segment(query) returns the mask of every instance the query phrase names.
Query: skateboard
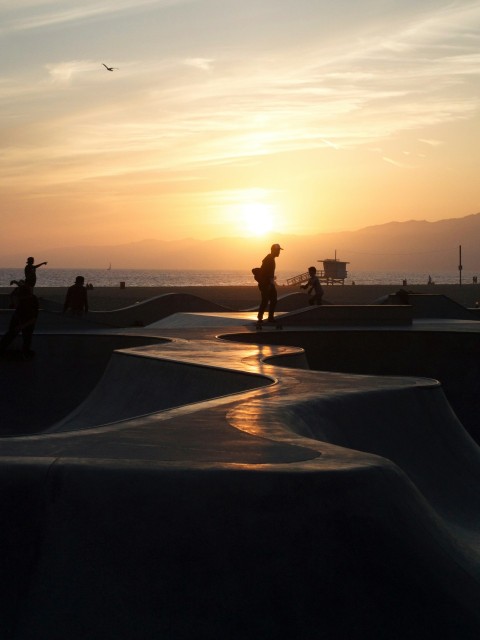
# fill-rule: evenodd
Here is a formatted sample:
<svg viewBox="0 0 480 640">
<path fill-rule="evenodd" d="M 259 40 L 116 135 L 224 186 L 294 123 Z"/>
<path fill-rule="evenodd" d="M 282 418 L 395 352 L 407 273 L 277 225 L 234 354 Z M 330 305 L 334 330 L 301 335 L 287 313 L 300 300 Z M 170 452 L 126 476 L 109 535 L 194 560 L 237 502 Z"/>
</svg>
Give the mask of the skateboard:
<svg viewBox="0 0 480 640">
<path fill-rule="evenodd" d="M 272 322 L 266 322 L 258 321 L 255 323 L 255 327 L 257 331 L 261 331 L 265 327 L 270 328 L 274 328 L 277 330 L 281 330 L 283 329 L 283 325 L 279 322 L 276 321 Z"/>
</svg>

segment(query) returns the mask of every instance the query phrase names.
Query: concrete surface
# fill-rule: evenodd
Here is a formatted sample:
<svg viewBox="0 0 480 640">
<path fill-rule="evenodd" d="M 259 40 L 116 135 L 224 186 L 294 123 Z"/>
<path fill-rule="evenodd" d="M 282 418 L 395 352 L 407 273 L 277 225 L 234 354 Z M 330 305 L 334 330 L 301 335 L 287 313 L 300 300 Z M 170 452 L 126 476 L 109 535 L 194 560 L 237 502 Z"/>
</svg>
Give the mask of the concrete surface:
<svg viewBox="0 0 480 640">
<path fill-rule="evenodd" d="M 0 637 L 15 639 L 207 639 L 222 638 L 335 639 L 477 639 L 480 631 L 480 534 L 480 451 L 455 414 L 439 381 L 426 378 L 307 370 L 310 346 L 321 343 L 314 358 L 350 339 L 338 358 L 345 364 L 352 344 L 368 342 L 378 350 L 390 338 L 389 360 L 415 358 L 418 345 L 423 345 L 422 360 L 433 355 L 442 341 L 479 339 L 478 322 L 415 322 L 410 326 L 334 330 L 326 327 L 255 333 L 247 322 L 224 338 L 216 326 L 140 328 L 126 332 L 152 344 L 134 345 L 113 354 L 109 370 L 82 406 L 49 433 L 0 439 L 0 540 L 1 544 Z M 180 402 L 184 389 L 186 403 L 158 411 L 156 395 Z M 64 340 L 51 326 L 44 334 L 46 340 Z M 418 341 L 411 347 L 401 346 L 406 334 Z M 38 350 L 36 367 L 49 357 Z M 0 361 L 0 371 L 7 372 L 11 362 Z M 85 331 L 85 340 L 96 341 L 91 329 Z M 349 361 L 366 364 L 360 353 Z"/>
<path fill-rule="evenodd" d="M 342 329 L 298 331 L 285 330 L 281 332 L 263 331 L 259 334 L 236 333 L 231 336 L 231 340 L 251 343 L 293 345 L 303 348 L 310 368 L 316 370 L 377 375 L 393 375 L 425 377 L 438 379 L 451 406 L 470 435 L 480 444 L 480 396 L 479 392 L 480 376 L 480 350 L 479 329 L 477 323 L 465 323 L 461 321 L 444 323 L 415 321 L 411 330 L 394 330 L 382 328 L 376 330 Z"/>
<path fill-rule="evenodd" d="M 20 347 L 21 343 L 19 338 L 7 358 L 0 360 L 0 414 L 2 418 L 0 422 L 0 436 L 37 433 L 46 429 L 69 414 L 95 389 L 108 365 L 114 349 L 119 349 L 129 346 L 137 346 L 164 340 L 132 335 L 99 334 L 93 335 L 85 333 L 47 334 L 35 334 L 33 344 L 37 357 L 26 362 L 22 359 L 21 352 L 14 347 Z"/>
<path fill-rule="evenodd" d="M 480 320 L 480 316 L 479 309 L 471 309 L 467 308 L 443 294 L 424 294 L 408 293 L 408 303 L 411 307 L 412 318 L 428 318 L 455 319 Z M 386 302 L 391 305 L 396 305 L 401 304 L 400 297 L 394 294 L 388 296 Z"/>
<path fill-rule="evenodd" d="M 407 305 L 375 305 L 331 305 L 311 306 L 293 311 L 281 317 L 281 324 L 285 326 L 336 326 L 340 325 L 347 326 L 392 326 L 409 325 L 412 321 L 411 307 Z"/>
<path fill-rule="evenodd" d="M 49 432 L 69 431 L 90 428 L 142 416 L 174 407 L 202 401 L 207 399 L 229 395 L 269 384 L 270 380 L 264 376 L 244 374 L 244 372 L 200 366 L 194 361 L 182 362 L 180 357 L 173 360 L 155 357 L 151 348 L 142 352 L 118 351 L 112 354 L 110 362 L 101 379 L 88 397 L 67 416 L 50 427 Z"/>
</svg>

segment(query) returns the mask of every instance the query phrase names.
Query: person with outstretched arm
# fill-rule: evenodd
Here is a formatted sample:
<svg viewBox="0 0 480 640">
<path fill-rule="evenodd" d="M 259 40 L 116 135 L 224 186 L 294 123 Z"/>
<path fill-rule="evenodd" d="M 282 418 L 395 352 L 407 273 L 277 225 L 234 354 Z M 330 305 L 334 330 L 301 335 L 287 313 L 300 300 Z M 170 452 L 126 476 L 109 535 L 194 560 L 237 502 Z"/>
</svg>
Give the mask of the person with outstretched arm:
<svg viewBox="0 0 480 640">
<path fill-rule="evenodd" d="M 25 284 L 30 287 L 32 291 L 36 284 L 36 270 L 40 267 L 49 264 L 45 261 L 36 265 L 35 266 L 33 257 L 27 257 L 27 263 L 24 269 L 25 279 Z"/>
</svg>

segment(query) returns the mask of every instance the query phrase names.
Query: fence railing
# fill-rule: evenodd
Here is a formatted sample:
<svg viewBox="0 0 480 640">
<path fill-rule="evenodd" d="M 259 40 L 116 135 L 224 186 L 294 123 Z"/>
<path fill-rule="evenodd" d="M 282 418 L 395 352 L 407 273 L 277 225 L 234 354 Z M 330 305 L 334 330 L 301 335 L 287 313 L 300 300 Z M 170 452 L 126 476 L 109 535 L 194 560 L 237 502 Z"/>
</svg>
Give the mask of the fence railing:
<svg viewBox="0 0 480 640">
<path fill-rule="evenodd" d="M 321 283 L 328 285 L 331 284 L 339 283 L 343 285 L 347 274 L 345 273 L 345 277 L 338 277 L 326 276 L 324 270 L 317 270 L 316 274 L 319 279 Z M 306 272 L 286 279 L 286 281 L 289 286 L 300 284 L 307 282 L 310 276 L 308 272 Z"/>
</svg>

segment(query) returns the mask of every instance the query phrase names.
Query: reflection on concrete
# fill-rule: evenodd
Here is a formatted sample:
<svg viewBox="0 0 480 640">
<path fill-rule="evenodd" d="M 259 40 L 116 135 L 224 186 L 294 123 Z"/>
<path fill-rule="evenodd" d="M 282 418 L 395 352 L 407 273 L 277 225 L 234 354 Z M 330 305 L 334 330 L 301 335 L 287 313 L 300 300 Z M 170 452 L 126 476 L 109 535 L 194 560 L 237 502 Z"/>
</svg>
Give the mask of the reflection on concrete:
<svg viewBox="0 0 480 640">
<path fill-rule="evenodd" d="M 340 339 L 332 330 L 264 331 L 260 335 L 241 323 L 227 341 L 215 327 L 135 329 L 127 333 L 139 343 L 117 347 L 103 376 L 83 402 L 47 432 L 0 439 L 2 570 L 0 609 L 0 638 L 232 638 L 475 638 L 480 630 L 479 487 L 480 452 L 450 407 L 441 384 L 435 379 L 308 370 L 310 345 L 320 344 L 319 357 Z M 414 324 L 407 328 L 369 328 L 352 333 L 358 344 L 386 333 L 398 342 L 406 332 L 426 341 L 444 328 Z M 37 344 L 67 345 L 64 335 L 39 331 Z M 93 358 L 95 335 L 85 333 L 80 360 Z M 35 372 L 48 371 L 49 349 L 38 348 Z M 2 373 L 22 363 L 1 362 Z M 62 391 L 58 382 L 51 401 Z"/>
</svg>

